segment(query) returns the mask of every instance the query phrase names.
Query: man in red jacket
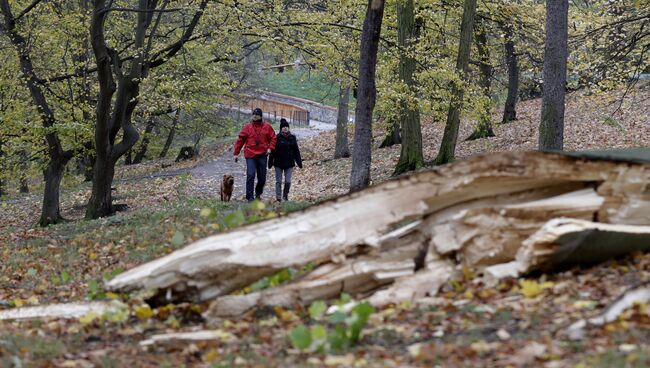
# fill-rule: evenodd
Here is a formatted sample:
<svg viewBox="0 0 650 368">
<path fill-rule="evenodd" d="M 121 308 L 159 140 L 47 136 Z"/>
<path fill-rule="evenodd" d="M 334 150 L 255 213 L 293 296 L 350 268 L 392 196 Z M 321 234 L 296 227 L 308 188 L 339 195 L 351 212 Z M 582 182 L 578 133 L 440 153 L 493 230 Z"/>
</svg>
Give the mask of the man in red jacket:
<svg viewBox="0 0 650 368">
<path fill-rule="evenodd" d="M 234 159 L 236 163 L 242 147 L 244 147 L 244 156 L 246 160 L 247 171 L 246 192 L 246 198 L 249 202 L 254 200 L 255 198 L 260 199 L 265 185 L 267 172 L 267 162 L 268 154 L 275 148 L 276 142 L 276 135 L 271 125 L 262 119 L 262 110 L 256 107 L 253 111 L 252 120 L 243 127 L 234 146 Z M 253 196 L 254 181 L 257 174 L 257 181 L 255 188 L 255 196 Z"/>
</svg>

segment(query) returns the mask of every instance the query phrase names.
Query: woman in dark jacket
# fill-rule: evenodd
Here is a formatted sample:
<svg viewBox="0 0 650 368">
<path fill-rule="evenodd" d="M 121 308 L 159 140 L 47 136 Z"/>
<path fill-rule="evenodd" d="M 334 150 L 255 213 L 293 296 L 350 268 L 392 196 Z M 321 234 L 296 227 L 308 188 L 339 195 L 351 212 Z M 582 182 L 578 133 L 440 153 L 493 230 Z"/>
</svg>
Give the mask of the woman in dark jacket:
<svg viewBox="0 0 650 368">
<path fill-rule="evenodd" d="M 282 118 L 280 122 L 280 131 L 277 135 L 275 149 L 272 154 L 273 158 L 269 162 L 269 168 L 275 165 L 276 191 L 276 198 L 279 203 L 281 200 L 288 201 L 288 193 L 290 192 L 292 172 L 295 165 L 302 169 L 302 161 L 299 148 L 297 142 L 296 136 L 289 131 L 289 124 L 286 119 Z M 282 190 L 282 177 L 284 173 L 284 190 Z"/>
</svg>

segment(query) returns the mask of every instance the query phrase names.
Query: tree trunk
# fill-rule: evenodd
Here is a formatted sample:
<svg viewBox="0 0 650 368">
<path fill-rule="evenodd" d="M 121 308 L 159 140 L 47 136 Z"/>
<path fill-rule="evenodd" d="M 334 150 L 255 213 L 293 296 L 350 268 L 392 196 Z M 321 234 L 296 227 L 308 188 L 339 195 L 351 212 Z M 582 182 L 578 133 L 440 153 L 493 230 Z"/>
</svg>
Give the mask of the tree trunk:
<svg viewBox="0 0 650 368">
<path fill-rule="evenodd" d="M 475 130 L 466 140 L 472 140 L 495 136 L 492 126 L 491 119 L 492 106 L 491 99 L 491 80 L 493 72 L 493 68 L 490 62 L 490 58 L 489 49 L 487 43 L 487 37 L 484 24 L 479 23 L 476 38 L 476 43 L 479 59 L 479 67 L 481 74 L 480 84 L 486 99 L 488 102 L 484 111 L 480 114 L 478 126 Z"/>
<path fill-rule="evenodd" d="M 178 123 L 180 119 L 180 109 L 177 109 L 175 113 L 173 121 L 163 148 L 159 156 L 159 158 L 164 158 L 167 154 L 173 142 L 173 141 L 175 134 L 176 126 Z"/>
<path fill-rule="evenodd" d="M 355 120 L 354 145 L 352 157 L 352 167 L 350 179 L 350 191 L 352 192 L 360 190 L 368 186 L 370 182 L 371 150 L 372 146 L 372 115 L 376 99 L 376 89 L 375 82 L 377 55 L 379 41 L 385 1 L 381 0 L 368 0 L 368 4 L 361 37 L 357 103 L 355 113 Z"/>
<path fill-rule="evenodd" d="M 519 72 L 518 59 L 515 50 L 514 42 L 512 38 L 512 30 L 510 25 L 502 27 L 505 32 L 505 42 L 504 46 L 505 50 L 505 56 L 508 72 L 508 86 L 506 102 L 505 103 L 502 124 L 508 123 L 516 119 L 516 105 L 518 93 L 519 81 Z"/>
<path fill-rule="evenodd" d="M 400 125 L 398 121 L 394 121 L 391 125 L 388 131 L 386 136 L 378 148 L 383 148 L 390 147 L 394 145 L 401 144 Z"/>
<path fill-rule="evenodd" d="M 217 298 L 210 308 L 215 316 L 237 315 L 255 307 L 277 305 L 286 306 L 334 297 L 344 291 L 362 295 L 377 306 L 434 295 L 446 280 L 463 265 L 471 270 L 498 262 L 531 260 L 523 271 L 543 265 L 553 265 L 593 260 L 593 256 L 615 257 L 634 251 L 650 251 L 650 200 L 642 183 L 650 173 L 650 149 L 638 152 L 561 154 L 540 152 L 505 152 L 473 157 L 447 165 L 401 177 L 285 216 L 255 223 L 205 238 L 165 256 L 122 273 L 105 284 L 108 291 L 129 292 L 139 289 L 156 290 L 155 296 L 149 300 L 157 305 L 187 301 L 197 303 Z M 309 264 L 316 264 L 313 270 L 286 284 L 245 295 L 227 295 L 279 270 Z M 368 295 L 385 284 L 391 288 Z M 272 232 L 272 237 L 255 236 Z"/>
<path fill-rule="evenodd" d="M 47 167 L 43 172 L 45 181 L 45 185 L 41 216 L 39 222 L 39 226 L 46 226 L 64 221 L 64 220 L 60 213 L 60 185 L 63 175 L 65 167 L 65 162 L 50 160 L 50 161 Z"/>
<path fill-rule="evenodd" d="M 92 46 L 96 61 L 100 88 L 96 112 L 97 120 L 95 132 L 95 140 L 97 156 L 93 177 L 93 188 L 86 212 L 86 218 L 96 218 L 111 215 L 115 211 L 112 202 L 111 189 L 116 161 L 134 146 L 140 136 L 131 121 L 133 112 L 138 102 L 139 84 L 148 75 L 149 69 L 162 65 L 182 49 L 183 45 L 189 40 L 206 8 L 208 0 L 201 1 L 196 12 L 185 29 L 180 39 L 168 47 L 163 55 L 156 55 L 153 60 L 149 60 L 149 52 L 152 48 L 155 31 L 160 23 L 163 11 L 169 1 L 163 1 L 159 8 L 158 1 L 138 0 L 138 7 L 134 46 L 139 52 L 129 63 L 120 61 L 117 52 L 107 46 L 104 34 L 105 21 L 108 14 L 107 7 L 111 6 L 102 0 L 93 0 L 94 9 L 90 29 Z M 157 18 L 146 45 L 147 32 L 155 14 Z M 116 92 L 115 81 L 112 72 L 115 65 L 118 78 Z M 115 141 L 121 129 L 123 139 L 119 142 Z M 122 70 L 120 70 L 130 64 L 130 70 Z"/>
<path fill-rule="evenodd" d="M 155 119 L 151 118 L 147 120 L 143 136 L 142 141 L 133 161 L 134 164 L 138 164 L 142 162 L 146 153 L 152 132 L 156 124 Z"/>
<path fill-rule="evenodd" d="M 422 136 L 420 123 L 419 108 L 405 100 L 400 100 L 400 119 L 402 123 L 402 142 L 400 158 L 395 168 L 393 175 L 397 175 L 408 171 L 415 170 L 423 166 L 424 162 L 422 148 Z M 399 77 L 407 86 L 411 97 L 415 96 L 414 89 L 415 81 L 413 77 L 416 67 L 416 60 L 407 52 L 413 52 L 409 47 L 419 35 L 418 29 L 415 24 L 414 7 L 414 0 L 399 1 L 397 5 L 398 27 L 398 39 L 401 50 L 399 65 Z"/>
<path fill-rule="evenodd" d="M 348 126 L 349 104 L 350 88 L 342 86 L 340 88 L 339 95 L 336 136 L 336 141 L 334 159 L 348 157 L 350 156 L 348 139 Z"/>
<path fill-rule="evenodd" d="M 124 163 L 124 165 L 131 165 L 133 164 L 132 151 L 133 150 L 129 149 L 124 156 L 125 156 Z"/>
<path fill-rule="evenodd" d="M 19 167 L 20 172 L 19 187 L 19 193 L 29 193 L 28 175 L 29 161 L 28 155 L 26 149 L 21 149 L 19 153 L 19 158 L 20 162 Z"/>
<path fill-rule="evenodd" d="M 546 31 L 545 52 L 543 74 L 543 93 L 539 134 L 539 150 L 563 150 L 563 142 L 566 74 L 566 68 L 568 53 L 567 44 L 568 0 L 547 0 Z"/>
<path fill-rule="evenodd" d="M 72 151 L 64 151 L 57 134 L 51 129 L 56 123 L 56 118 L 39 84 L 29 52 L 26 40 L 16 29 L 16 24 L 8 0 L 0 0 L 0 7 L 5 21 L 1 28 L 8 33 L 11 42 L 18 54 L 23 78 L 41 118 L 43 126 L 50 132 L 45 134 L 49 158 L 48 167 L 44 173 L 46 182 L 40 224 L 43 226 L 56 223 L 62 220 L 59 209 L 59 191 L 64 167 L 72 157 Z"/>
<path fill-rule="evenodd" d="M 104 35 L 104 23 L 107 15 L 105 2 L 101 0 L 93 0 L 94 9 L 90 25 L 91 43 L 97 65 L 99 86 L 99 94 L 96 109 L 95 141 L 96 157 L 93 170 L 92 193 L 86 211 L 86 218 L 91 219 L 112 214 L 112 205 L 111 190 L 113 165 L 109 162 L 111 155 L 111 144 L 109 140 L 109 136 L 111 105 L 112 98 L 116 88 L 111 69 L 111 58 L 118 55 L 109 55 L 109 50 L 106 45 Z"/>
<path fill-rule="evenodd" d="M 6 181 L 6 165 L 4 160 L 5 154 L 3 148 L 3 143 L 2 136 L 0 136 L 0 197 L 7 194 Z"/>
<path fill-rule="evenodd" d="M 463 87 L 455 82 L 452 87 L 452 100 L 450 103 L 445 128 L 441 145 L 438 156 L 435 160 L 435 164 L 439 165 L 448 163 L 454 160 L 460 122 L 460 113 L 462 106 L 464 95 Z M 463 16 L 461 25 L 460 40 L 456 68 L 462 80 L 465 80 L 468 69 L 474 26 L 474 22 L 477 0 L 465 0 L 464 5 Z"/>
</svg>

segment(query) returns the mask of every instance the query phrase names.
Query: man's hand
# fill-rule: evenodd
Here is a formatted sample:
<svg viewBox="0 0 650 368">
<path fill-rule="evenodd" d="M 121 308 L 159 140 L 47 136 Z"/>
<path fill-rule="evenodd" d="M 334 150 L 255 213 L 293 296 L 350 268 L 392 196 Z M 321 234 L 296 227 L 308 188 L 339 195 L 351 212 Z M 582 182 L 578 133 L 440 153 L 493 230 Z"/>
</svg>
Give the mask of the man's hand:
<svg viewBox="0 0 650 368">
<path fill-rule="evenodd" d="M 234 157 L 234 162 L 238 162 L 238 157 L 236 154 Z"/>
</svg>

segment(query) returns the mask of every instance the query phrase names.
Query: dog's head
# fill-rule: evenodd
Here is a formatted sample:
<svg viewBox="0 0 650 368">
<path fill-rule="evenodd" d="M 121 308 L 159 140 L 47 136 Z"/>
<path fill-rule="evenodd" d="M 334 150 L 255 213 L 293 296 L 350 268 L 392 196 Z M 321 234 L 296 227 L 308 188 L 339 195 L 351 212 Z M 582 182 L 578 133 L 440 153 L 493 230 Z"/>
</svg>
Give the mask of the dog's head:
<svg viewBox="0 0 650 368">
<path fill-rule="evenodd" d="M 222 180 L 225 185 L 232 186 L 234 183 L 234 179 L 233 175 L 229 174 L 224 174 Z"/>
</svg>

